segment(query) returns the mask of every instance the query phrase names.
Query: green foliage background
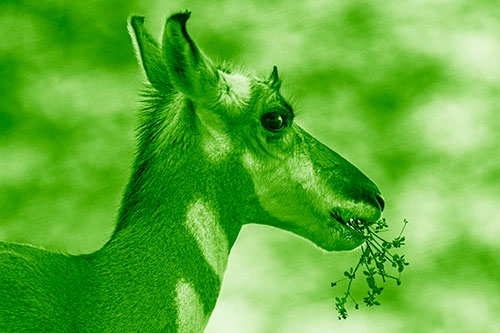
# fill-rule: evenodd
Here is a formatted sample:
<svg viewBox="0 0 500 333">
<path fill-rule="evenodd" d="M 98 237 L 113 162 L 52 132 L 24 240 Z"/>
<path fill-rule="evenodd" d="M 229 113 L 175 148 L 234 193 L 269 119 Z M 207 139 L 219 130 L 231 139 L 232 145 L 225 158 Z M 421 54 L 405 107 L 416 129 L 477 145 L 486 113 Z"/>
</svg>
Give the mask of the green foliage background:
<svg viewBox="0 0 500 333">
<path fill-rule="evenodd" d="M 349 320 L 338 322 L 333 298 L 343 292 L 328 285 L 357 261 L 360 251 L 328 254 L 316 250 L 308 242 L 284 232 L 265 226 L 245 226 L 232 253 L 221 296 L 207 332 L 321 332 L 342 331 L 367 332 L 491 331 L 500 326 L 500 256 L 500 185 L 500 6 L 496 0 L 412 1 L 381 0 L 303 1 L 141 1 L 119 0 L 68 1 L 1 0 L 0 15 L 0 240 L 26 242 L 76 254 L 92 251 L 100 247 L 110 235 L 122 191 L 126 183 L 133 157 L 138 93 L 143 81 L 125 28 L 128 14 L 143 14 L 150 31 L 158 37 L 167 14 L 188 8 L 193 12 L 188 28 L 196 41 L 211 56 L 244 65 L 261 75 L 267 75 L 276 63 L 285 79 L 283 88 L 297 100 L 298 123 L 364 171 L 379 185 L 387 201 L 385 215 L 396 234 L 404 217 L 409 220 L 405 253 L 411 264 L 404 273 L 402 286 L 386 286 L 378 308 L 351 310 Z M 367 287 L 360 278 L 353 290 L 360 300 Z"/>
</svg>

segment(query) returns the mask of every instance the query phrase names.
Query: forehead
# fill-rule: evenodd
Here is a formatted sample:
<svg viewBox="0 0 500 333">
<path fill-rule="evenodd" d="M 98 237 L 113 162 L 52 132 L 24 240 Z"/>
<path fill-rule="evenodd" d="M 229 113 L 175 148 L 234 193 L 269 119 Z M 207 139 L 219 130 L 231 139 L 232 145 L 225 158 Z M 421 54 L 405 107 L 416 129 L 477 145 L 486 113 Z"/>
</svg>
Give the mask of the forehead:
<svg viewBox="0 0 500 333">
<path fill-rule="evenodd" d="M 252 100 L 255 110 L 256 114 L 261 114 L 269 112 L 277 112 L 282 115 L 288 118 L 293 119 L 294 115 L 293 110 L 291 106 L 281 94 L 278 89 L 273 89 L 267 81 L 263 80 L 255 79 L 252 86 Z"/>
<path fill-rule="evenodd" d="M 280 93 L 278 89 L 274 89 L 268 81 L 239 72 L 225 70 L 218 68 L 220 97 L 216 104 L 205 105 L 196 113 L 204 126 L 200 127 L 208 131 L 202 131 L 203 149 L 213 162 L 224 159 L 232 149 L 239 145 L 234 143 L 243 141 L 247 145 L 267 138 L 265 130 L 260 126 L 262 117 L 266 113 L 275 112 L 281 115 L 287 124 L 292 125 L 294 116 L 291 106 Z"/>
</svg>

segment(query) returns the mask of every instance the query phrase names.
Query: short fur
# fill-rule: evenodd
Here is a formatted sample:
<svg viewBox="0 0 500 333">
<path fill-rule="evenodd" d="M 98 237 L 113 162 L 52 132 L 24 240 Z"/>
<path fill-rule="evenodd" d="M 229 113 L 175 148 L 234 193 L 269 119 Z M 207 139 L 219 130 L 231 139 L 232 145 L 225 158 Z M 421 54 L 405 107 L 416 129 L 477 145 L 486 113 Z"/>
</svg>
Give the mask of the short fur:
<svg viewBox="0 0 500 333">
<path fill-rule="evenodd" d="M 0 332 L 37 331 L 79 332 L 96 331 L 118 332 L 127 331 L 202 331 L 213 310 L 221 287 L 226 247 L 228 256 L 243 223 L 264 223 L 295 232 L 326 250 L 347 250 L 358 246 L 362 240 L 330 217 L 332 211 L 340 216 L 376 219 L 380 216 L 379 193 L 377 187 L 356 168 L 293 123 L 293 111 L 278 91 L 281 83 L 275 66 L 269 80 L 238 76 L 221 78 L 232 75 L 231 71 L 216 65 L 200 51 L 185 29 L 189 13 L 177 13 L 167 19 L 162 46 L 158 45 L 143 27 L 144 17 L 131 17 L 129 26 L 141 65 L 148 81 L 138 134 L 138 147 L 132 174 L 124 194 L 115 230 L 109 241 L 99 250 L 91 254 L 76 256 L 56 253 L 26 245 L 0 243 Z M 264 126 L 263 115 L 270 114 L 283 120 L 284 127 L 277 131 Z M 214 135 L 224 136 L 225 140 L 211 139 Z M 227 97 L 235 91 L 240 95 Z M 211 229 L 216 235 L 207 234 Z M 231 87 L 231 81 L 239 87 Z"/>
</svg>

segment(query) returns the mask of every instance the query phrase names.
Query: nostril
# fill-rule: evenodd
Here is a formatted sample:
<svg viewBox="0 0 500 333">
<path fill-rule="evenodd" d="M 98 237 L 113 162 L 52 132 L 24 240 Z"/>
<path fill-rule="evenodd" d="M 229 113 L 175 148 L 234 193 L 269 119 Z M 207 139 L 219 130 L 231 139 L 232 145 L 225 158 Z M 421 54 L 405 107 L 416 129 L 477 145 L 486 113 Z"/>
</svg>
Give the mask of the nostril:
<svg viewBox="0 0 500 333">
<path fill-rule="evenodd" d="M 383 211 L 384 209 L 385 203 L 383 198 L 381 194 L 376 194 L 376 198 L 380 206 L 380 210 Z"/>
</svg>

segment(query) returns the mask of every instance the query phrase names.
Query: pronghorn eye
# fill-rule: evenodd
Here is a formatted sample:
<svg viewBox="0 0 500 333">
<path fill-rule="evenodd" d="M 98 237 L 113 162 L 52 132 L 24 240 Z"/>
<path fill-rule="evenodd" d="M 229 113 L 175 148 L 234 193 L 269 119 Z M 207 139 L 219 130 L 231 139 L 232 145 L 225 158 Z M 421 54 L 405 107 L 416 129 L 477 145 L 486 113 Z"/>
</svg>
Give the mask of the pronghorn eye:
<svg viewBox="0 0 500 333">
<path fill-rule="evenodd" d="M 262 125 L 268 130 L 272 132 L 278 132 L 282 130 L 286 125 L 286 121 L 285 121 L 284 117 L 277 112 L 271 112 L 263 115 L 261 119 Z"/>
</svg>

